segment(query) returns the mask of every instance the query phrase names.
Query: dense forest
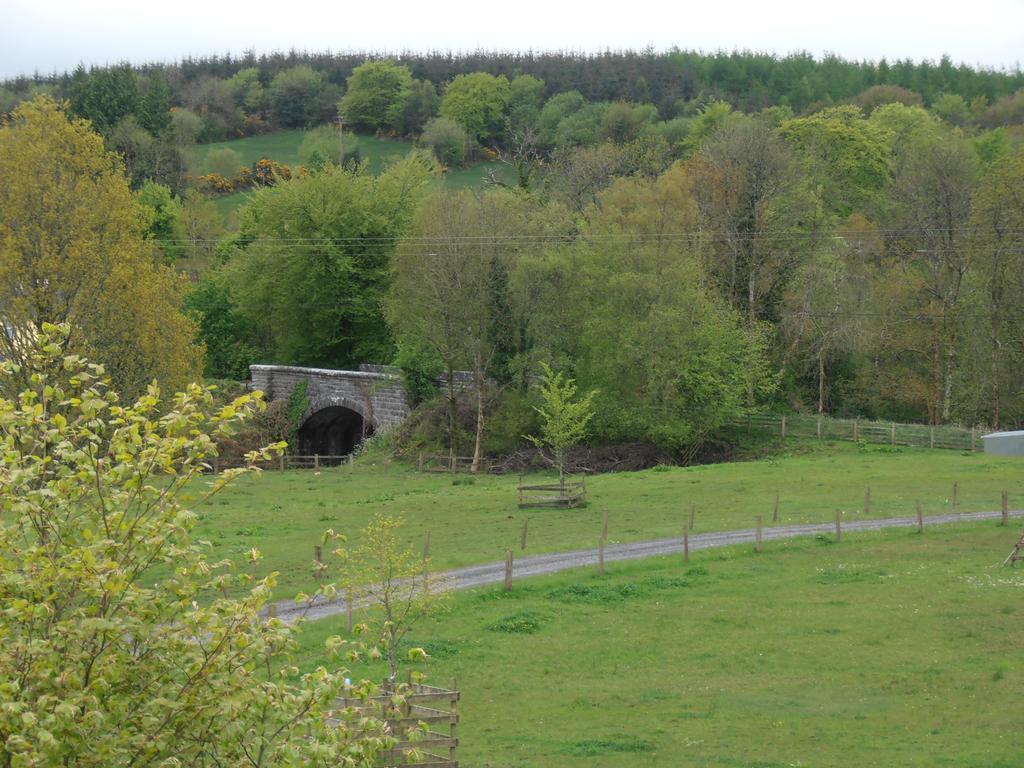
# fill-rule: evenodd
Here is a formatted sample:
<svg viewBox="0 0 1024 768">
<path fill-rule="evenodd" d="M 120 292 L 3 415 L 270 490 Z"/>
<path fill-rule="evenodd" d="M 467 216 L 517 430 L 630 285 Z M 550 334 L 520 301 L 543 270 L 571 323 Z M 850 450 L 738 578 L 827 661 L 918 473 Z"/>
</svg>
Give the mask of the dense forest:
<svg viewBox="0 0 1024 768">
<path fill-rule="evenodd" d="M 397 364 L 422 405 L 422 438 L 458 410 L 466 436 L 495 452 L 512 450 L 533 419 L 531 383 L 543 363 L 573 376 L 583 390 L 597 390 L 593 438 L 607 442 L 645 440 L 681 454 L 749 411 L 773 408 L 914 421 L 1012 426 L 1024 418 L 1024 73 L 979 70 L 949 62 L 852 62 L 833 57 L 671 51 L 580 54 L 277 55 L 212 58 L 133 68 L 125 65 L 9 81 L 0 90 L 0 111 L 11 115 L 4 133 L 18 134 L 57 97 L 118 157 L 140 212 L 140 233 L 161 263 L 192 276 L 181 305 L 204 351 L 207 376 L 242 377 L 254 361 L 345 367 L 365 362 Z M 193 158 L 198 144 L 305 127 L 300 164 L 290 168 L 265 157 L 245 168 L 228 148 L 201 174 Z M 345 149 L 361 135 L 410 138 L 418 147 L 378 174 Z M 437 374 L 458 369 L 474 372 L 478 401 L 451 403 L 429 384 Z M 455 190 L 437 182 L 447 170 L 488 161 L 475 190 Z M 252 190 L 233 222 L 222 219 L 212 200 L 236 188 Z"/>
</svg>

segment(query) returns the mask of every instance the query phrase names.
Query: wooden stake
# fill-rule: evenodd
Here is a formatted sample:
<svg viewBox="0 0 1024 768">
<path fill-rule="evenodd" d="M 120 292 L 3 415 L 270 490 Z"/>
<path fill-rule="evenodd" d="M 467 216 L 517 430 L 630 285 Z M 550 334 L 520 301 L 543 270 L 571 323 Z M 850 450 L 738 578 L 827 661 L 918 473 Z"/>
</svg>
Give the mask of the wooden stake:
<svg viewBox="0 0 1024 768">
<path fill-rule="evenodd" d="M 688 535 L 688 531 L 684 526 L 683 535 L 683 547 L 684 563 L 689 563 L 689 548 Z"/>
<path fill-rule="evenodd" d="M 855 419 L 853 427 L 853 441 L 858 441 L 858 435 L 859 419 Z"/>
<path fill-rule="evenodd" d="M 315 561 L 318 565 L 322 563 L 322 549 L 321 545 L 315 545 L 314 549 L 314 553 Z"/>
<path fill-rule="evenodd" d="M 423 552 L 423 559 L 425 560 L 429 558 L 430 546 L 430 533 L 429 529 L 425 531 L 424 539 Z"/>
<path fill-rule="evenodd" d="M 817 424 L 816 428 L 817 432 L 817 436 L 820 440 L 822 431 L 822 418 L 819 416 L 817 420 Z"/>
<path fill-rule="evenodd" d="M 599 573 L 601 576 L 605 576 L 605 539 L 601 538 L 599 541 Z"/>
<path fill-rule="evenodd" d="M 757 514 L 756 519 L 756 544 L 755 548 L 757 552 L 762 552 L 762 516 Z"/>
<path fill-rule="evenodd" d="M 869 484 L 865 489 L 864 503 L 864 507 L 863 511 L 865 516 L 870 515 L 871 495 L 871 488 Z"/>
<path fill-rule="evenodd" d="M 218 474 L 219 470 L 219 458 L 215 457 L 214 456 L 212 464 L 212 469 L 214 474 Z"/>
<path fill-rule="evenodd" d="M 935 429 L 933 425 L 930 429 L 930 448 L 934 449 L 935 445 Z"/>
<path fill-rule="evenodd" d="M 976 445 L 976 428 L 972 425 L 971 432 L 971 452 L 975 451 Z"/>
<path fill-rule="evenodd" d="M 512 591 L 513 560 L 513 554 L 511 549 L 509 549 L 506 554 L 505 573 L 505 579 L 504 583 L 506 591 Z"/>
<path fill-rule="evenodd" d="M 776 492 L 773 512 L 773 516 L 772 518 L 773 522 L 778 522 L 779 516 L 779 494 Z"/>
<path fill-rule="evenodd" d="M 319 454 L 315 454 L 314 457 L 314 469 L 319 469 L 320 463 L 319 458 Z"/>
<path fill-rule="evenodd" d="M 924 526 L 923 513 L 922 506 L 920 501 L 916 501 L 916 508 L 917 520 L 918 526 L 917 533 L 923 534 L 924 530 Z"/>
<path fill-rule="evenodd" d="M 354 462 L 355 458 L 354 453 L 350 453 L 348 457 L 348 463 L 350 468 L 354 468 Z"/>
<path fill-rule="evenodd" d="M 608 522 L 609 518 L 607 509 L 602 509 L 602 528 L 601 539 L 607 539 L 608 533 Z"/>
<path fill-rule="evenodd" d="M 835 540 L 838 544 L 841 540 L 841 520 L 842 512 L 837 510 L 835 518 Z"/>
<path fill-rule="evenodd" d="M 952 507 L 953 511 L 956 511 L 958 504 L 958 482 L 954 482 L 952 492 Z"/>
<path fill-rule="evenodd" d="M 1002 490 L 1001 523 L 1002 526 L 1008 526 L 1009 522 L 1009 514 L 1008 493 L 1005 489 L 1003 492 Z"/>
<path fill-rule="evenodd" d="M 283 452 L 279 457 L 279 470 L 283 472 L 285 469 L 285 464 L 286 458 Z"/>
<path fill-rule="evenodd" d="M 696 513 L 695 503 L 691 503 L 690 517 L 689 524 L 689 530 L 693 530 L 695 523 L 695 511 Z"/>
<path fill-rule="evenodd" d="M 527 543 L 528 524 L 529 518 L 525 518 L 523 524 L 521 534 L 521 550 L 525 551 Z"/>
<path fill-rule="evenodd" d="M 896 442 L 896 424 L 894 421 L 891 425 L 891 445 L 895 446 Z"/>
<path fill-rule="evenodd" d="M 786 417 L 784 414 L 781 419 L 781 437 L 784 438 L 786 437 Z"/>
</svg>

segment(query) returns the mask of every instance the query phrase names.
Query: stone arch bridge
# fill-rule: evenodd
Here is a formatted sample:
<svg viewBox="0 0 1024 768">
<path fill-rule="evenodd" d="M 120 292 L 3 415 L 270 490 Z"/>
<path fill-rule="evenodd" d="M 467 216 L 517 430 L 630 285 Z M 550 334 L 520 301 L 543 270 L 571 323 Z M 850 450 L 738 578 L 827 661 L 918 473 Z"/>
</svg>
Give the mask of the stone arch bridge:
<svg viewBox="0 0 1024 768">
<path fill-rule="evenodd" d="M 400 424 L 408 416 L 410 409 L 401 378 L 395 373 L 381 366 L 362 365 L 358 371 L 339 370 L 273 365 L 250 365 L 251 389 L 264 391 L 267 402 L 287 398 L 299 381 L 306 381 L 309 406 L 303 416 L 298 435 L 297 453 L 304 455 L 320 454 L 330 456 L 340 456 L 349 453 L 366 437 L 376 432 L 386 431 Z"/>
</svg>

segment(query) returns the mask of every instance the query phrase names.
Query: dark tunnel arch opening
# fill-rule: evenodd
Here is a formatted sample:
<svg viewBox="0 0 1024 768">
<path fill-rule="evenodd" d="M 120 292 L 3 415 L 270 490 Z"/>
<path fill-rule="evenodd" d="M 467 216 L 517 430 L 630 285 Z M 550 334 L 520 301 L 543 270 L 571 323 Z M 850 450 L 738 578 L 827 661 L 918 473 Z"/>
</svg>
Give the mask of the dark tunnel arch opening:
<svg viewBox="0 0 1024 768">
<path fill-rule="evenodd" d="M 367 437 L 373 433 L 372 424 L 365 423 L 361 414 L 351 409 L 340 406 L 331 406 L 314 412 L 303 424 L 298 431 L 298 446 L 300 455 L 343 456 L 349 454 Z"/>
</svg>

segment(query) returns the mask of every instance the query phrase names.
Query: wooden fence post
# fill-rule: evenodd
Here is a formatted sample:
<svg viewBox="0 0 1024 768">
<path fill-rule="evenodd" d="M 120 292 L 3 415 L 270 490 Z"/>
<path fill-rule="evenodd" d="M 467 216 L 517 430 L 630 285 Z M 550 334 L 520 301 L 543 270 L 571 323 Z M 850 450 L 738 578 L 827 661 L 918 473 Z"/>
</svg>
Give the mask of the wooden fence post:
<svg viewBox="0 0 1024 768">
<path fill-rule="evenodd" d="M 934 449 L 935 445 L 935 430 L 934 426 L 930 426 L 930 448 Z"/>
<path fill-rule="evenodd" d="M 1001 526 L 1008 526 L 1009 522 L 1009 516 L 1008 491 L 1002 491 L 1001 508 Z"/>
<path fill-rule="evenodd" d="M 606 540 L 608 533 L 608 510 L 603 508 L 602 513 L 602 529 L 601 538 Z"/>
<path fill-rule="evenodd" d="M 319 458 L 319 454 L 314 454 L 314 469 L 319 470 L 320 464 Z"/>
<path fill-rule="evenodd" d="M 835 518 L 835 540 L 838 544 L 841 540 L 841 520 L 842 512 L 837 510 Z"/>
<path fill-rule="evenodd" d="M 870 485 L 866 486 L 864 501 L 864 507 L 863 512 L 865 516 L 870 515 L 871 493 L 871 489 Z"/>
<path fill-rule="evenodd" d="M 605 574 L 605 539 L 601 538 L 599 542 L 599 575 L 604 576 Z"/>
<path fill-rule="evenodd" d="M 958 482 L 955 481 L 953 484 L 952 493 L 952 507 L 953 511 L 956 511 L 958 504 Z"/>
<path fill-rule="evenodd" d="M 219 470 L 219 458 L 214 456 L 212 463 L 212 468 L 213 474 L 218 474 Z"/>
<path fill-rule="evenodd" d="M 689 563 L 689 552 L 688 531 L 684 525 L 683 536 L 683 547 L 684 563 Z"/>
<path fill-rule="evenodd" d="M 817 437 L 819 439 L 821 438 L 822 430 L 822 417 L 819 415 L 817 419 L 816 427 Z"/>
<path fill-rule="evenodd" d="M 773 513 L 773 517 L 772 518 L 773 522 L 778 522 L 779 516 L 779 493 L 776 493 L 775 498 Z"/>
<path fill-rule="evenodd" d="M 891 426 L 891 445 L 895 446 L 896 442 L 896 423 L 892 421 Z"/>
<path fill-rule="evenodd" d="M 854 420 L 853 429 L 853 440 L 854 442 L 858 441 L 859 422 L 859 418 Z"/>
<path fill-rule="evenodd" d="M 976 427 L 972 425 L 971 432 L 971 452 L 975 451 L 976 447 Z"/>
<path fill-rule="evenodd" d="M 917 529 L 917 533 L 922 534 L 924 531 L 924 527 L 923 512 L 921 503 L 918 499 L 916 502 L 916 511 L 918 528 Z"/>
<path fill-rule="evenodd" d="M 513 560 L 513 554 L 511 549 L 509 549 L 506 554 L 505 571 L 505 578 L 504 585 L 506 591 L 512 591 Z"/>
<path fill-rule="evenodd" d="M 314 546 L 314 557 L 315 561 L 318 565 L 322 563 L 322 548 L 319 544 Z"/>
<path fill-rule="evenodd" d="M 784 414 L 781 419 L 781 437 L 784 438 L 786 437 L 786 417 Z"/>
<path fill-rule="evenodd" d="M 756 539 L 755 548 L 757 552 L 762 552 L 762 529 L 763 523 L 761 515 L 756 515 Z"/>
<path fill-rule="evenodd" d="M 689 529 L 692 530 L 694 529 L 695 521 L 695 511 L 696 513 L 695 503 L 691 503 L 690 516 L 689 525 Z"/>
<path fill-rule="evenodd" d="M 354 469 L 355 454 L 351 451 L 348 456 L 348 462 L 350 469 Z"/>
<path fill-rule="evenodd" d="M 283 452 L 279 457 L 279 471 L 285 471 L 285 466 L 286 458 Z"/>
<path fill-rule="evenodd" d="M 529 518 L 525 518 L 523 524 L 521 534 L 521 550 L 525 551 L 527 543 L 528 523 Z"/>
</svg>

